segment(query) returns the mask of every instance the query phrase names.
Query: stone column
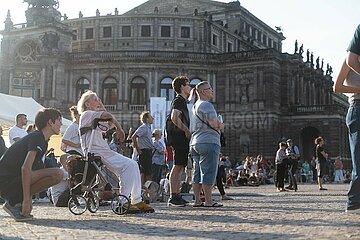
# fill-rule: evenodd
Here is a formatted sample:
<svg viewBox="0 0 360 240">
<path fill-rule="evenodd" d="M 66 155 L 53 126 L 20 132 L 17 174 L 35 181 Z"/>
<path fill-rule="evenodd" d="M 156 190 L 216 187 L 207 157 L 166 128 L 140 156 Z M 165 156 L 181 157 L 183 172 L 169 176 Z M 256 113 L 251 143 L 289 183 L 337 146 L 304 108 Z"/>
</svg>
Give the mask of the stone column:
<svg viewBox="0 0 360 240">
<path fill-rule="evenodd" d="M 9 94 L 13 94 L 13 77 L 14 73 L 13 75 L 13 69 L 10 69 L 10 73 L 9 84 Z"/>
<path fill-rule="evenodd" d="M 45 96 L 45 86 L 46 70 L 46 66 L 42 66 L 41 72 L 40 85 L 40 98 L 44 98 Z"/>
<path fill-rule="evenodd" d="M 51 98 L 55 98 L 56 96 L 56 85 L 57 71 L 57 67 L 58 66 L 54 65 L 52 67 L 53 75 L 52 73 L 53 78 L 52 79 L 52 83 L 51 88 L 52 86 Z"/>
</svg>

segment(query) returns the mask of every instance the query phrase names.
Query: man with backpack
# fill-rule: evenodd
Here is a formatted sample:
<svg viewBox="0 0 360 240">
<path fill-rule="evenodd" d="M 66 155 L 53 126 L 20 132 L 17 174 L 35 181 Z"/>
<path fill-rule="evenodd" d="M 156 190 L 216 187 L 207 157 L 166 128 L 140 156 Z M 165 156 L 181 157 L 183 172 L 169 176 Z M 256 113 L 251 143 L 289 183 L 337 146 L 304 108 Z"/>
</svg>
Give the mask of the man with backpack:
<svg viewBox="0 0 360 240">
<path fill-rule="evenodd" d="M 178 76 L 172 81 L 172 86 L 177 95 L 172 102 L 170 112 L 170 121 L 168 118 L 166 125 L 166 144 L 172 147 L 173 151 L 174 163 L 170 173 L 170 197 L 168 203 L 169 206 L 185 206 L 188 202 L 179 195 L 179 191 L 181 180 L 181 176 L 188 162 L 189 144 L 191 137 L 191 133 L 189 129 L 190 122 L 189 118 L 189 114 L 187 106 L 187 98 L 189 97 L 191 89 L 188 78 L 184 76 Z"/>
</svg>

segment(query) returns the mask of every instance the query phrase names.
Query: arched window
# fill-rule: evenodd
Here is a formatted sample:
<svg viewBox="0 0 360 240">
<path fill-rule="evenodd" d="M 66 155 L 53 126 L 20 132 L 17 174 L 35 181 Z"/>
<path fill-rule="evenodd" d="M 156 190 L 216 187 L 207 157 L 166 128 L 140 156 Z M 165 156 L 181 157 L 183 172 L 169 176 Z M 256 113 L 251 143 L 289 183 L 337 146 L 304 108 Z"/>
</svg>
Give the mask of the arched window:
<svg viewBox="0 0 360 240">
<path fill-rule="evenodd" d="M 190 81 L 190 85 L 191 87 L 195 87 L 196 85 L 202 81 L 202 80 L 195 78 Z"/>
<path fill-rule="evenodd" d="M 117 82 L 114 78 L 110 77 L 109 77 L 104 80 L 102 85 L 103 93 L 102 98 L 104 105 L 116 105 L 118 99 L 118 95 Z"/>
<path fill-rule="evenodd" d="M 90 82 L 89 80 L 85 78 L 82 78 L 78 80 L 76 84 L 76 98 L 79 99 L 80 99 L 81 95 L 85 92 L 90 89 Z"/>
<path fill-rule="evenodd" d="M 168 77 L 162 79 L 160 83 L 160 97 L 166 97 L 167 102 L 168 101 L 172 101 L 174 99 L 175 93 L 175 92 L 172 87 L 172 79 Z"/>
<path fill-rule="evenodd" d="M 146 84 L 145 80 L 141 77 L 135 77 L 131 82 L 131 96 L 130 94 L 131 99 L 130 104 L 133 105 L 146 105 Z"/>
</svg>

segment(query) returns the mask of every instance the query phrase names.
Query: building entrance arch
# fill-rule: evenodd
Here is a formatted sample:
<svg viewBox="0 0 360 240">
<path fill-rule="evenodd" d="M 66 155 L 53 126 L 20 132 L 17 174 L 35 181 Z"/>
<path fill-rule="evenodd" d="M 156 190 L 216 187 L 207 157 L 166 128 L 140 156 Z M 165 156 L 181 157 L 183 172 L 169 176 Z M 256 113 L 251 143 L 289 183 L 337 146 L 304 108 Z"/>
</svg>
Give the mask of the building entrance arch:
<svg viewBox="0 0 360 240">
<path fill-rule="evenodd" d="M 305 127 L 301 132 L 302 145 L 301 154 L 302 155 L 301 158 L 305 161 L 307 160 L 310 164 L 310 160 L 311 162 L 313 156 L 315 156 L 315 146 L 314 142 L 315 138 L 319 136 L 320 135 L 320 131 L 317 128 L 309 126 L 310 127 Z"/>
</svg>

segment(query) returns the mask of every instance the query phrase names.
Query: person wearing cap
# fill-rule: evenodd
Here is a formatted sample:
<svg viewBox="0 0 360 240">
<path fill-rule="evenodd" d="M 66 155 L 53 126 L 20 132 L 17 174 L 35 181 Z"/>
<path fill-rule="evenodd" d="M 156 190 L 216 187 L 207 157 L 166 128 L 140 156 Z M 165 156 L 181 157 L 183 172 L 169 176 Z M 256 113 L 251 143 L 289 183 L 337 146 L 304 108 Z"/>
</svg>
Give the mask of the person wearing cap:
<svg viewBox="0 0 360 240">
<path fill-rule="evenodd" d="M 298 165 L 298 161 L 300 158 L 300 153 L 299 148 L 295 145 L 293 143 L 292 139 L 288 139 L 287 141 L 287 145 L 286 154 L 289 160 L 288 168 L 289 172 L 290 182 L 289 186 L 285 187 L 285 189 L 298 191 L 297 190 L 298 188 L 297 186 L 297 182 L 295 176 Z"/>
<path fill-rule="evenodd" d="M 160 141 L 162 136 L 162 130 L 160 129 L 155 129 L 152 134 L 153 138 L 154 154 L 153 152 L 152 163 L 152 181 L 156 182 L 156 183 L 160 184 L 160 180 L 162 179 L 162 173 L 165 163 L 165 148 L 164 144 Z"/>
</svg>

